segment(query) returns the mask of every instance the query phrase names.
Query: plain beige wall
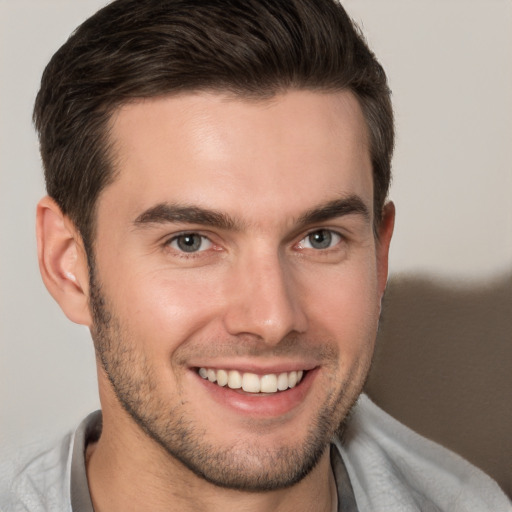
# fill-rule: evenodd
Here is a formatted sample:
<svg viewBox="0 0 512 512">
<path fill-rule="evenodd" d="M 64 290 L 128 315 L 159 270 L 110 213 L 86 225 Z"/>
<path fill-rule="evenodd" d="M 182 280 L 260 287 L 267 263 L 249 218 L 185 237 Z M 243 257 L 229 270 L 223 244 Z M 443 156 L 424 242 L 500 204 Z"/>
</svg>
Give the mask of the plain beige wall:
<svg viewBox="0 0 512 512">
<path fill-rule="evenodd" d="M 436 278 L 440 287 L 456 288 L 463 282 L 466 290 L 479 289 L 487 283 L 505 283 L 512 268 L 512 35 L 512 2 L 508 0 L 349 0 L 344 3 L 350 14 L 358 21 L 388 73 L 394 97 L 398 135 L 391 197 L 396 201 L 398 218 L 391 258 L 392 275 L 405 274 L 410 281 Z M 31 109 L 44 65 L 78 23 L 106 2 L 99 0 L 0 0 L 0 389 L 0 445 L 4 451 L 63 433 L 98 405 L 92 344 L 86 329 L 71 324 L 52 301 L 40 281 L 37 267 L 34 234 L 35 203 L 44 193 L 37 143 L 31 124 Z M 396 406 L 380 384 L 386 362 L 377 367 L 374 393 L 399 416 Z M 435 332 L 437 337 L 442 325 L 433 330 L 426 324 L 424 333 Z M 399 326 L 403 308 L 393 313 Z M 463 331 L 455 342 L 464 348 Z M 495 394 L 492 386 L 484 392 Z"/>
</svg>

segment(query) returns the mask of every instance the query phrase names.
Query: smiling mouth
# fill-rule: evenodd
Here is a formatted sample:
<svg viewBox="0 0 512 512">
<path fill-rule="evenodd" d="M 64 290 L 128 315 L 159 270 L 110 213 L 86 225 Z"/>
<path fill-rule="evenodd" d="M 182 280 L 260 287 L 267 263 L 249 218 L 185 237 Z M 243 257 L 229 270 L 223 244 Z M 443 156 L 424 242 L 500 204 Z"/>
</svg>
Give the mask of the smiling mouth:
<svg viewBox="0 0 512 512">
<path fill-rule="evenodd" d="M 272 373 L 263 375 L 259 375 L 248 372 L 240 372 L 236 370 L 213 369 L 200 367 L 198 371 L 199 376 L 208 381 L 222 387 L 227 387 L 234 390 L 242 390 L 249 393 L 260 393 L 269 394 L 287 390 L 295 387 L 300 383 L 306 371 L 300 370 L 280 373 L 276 374 Z"/>
</svg>

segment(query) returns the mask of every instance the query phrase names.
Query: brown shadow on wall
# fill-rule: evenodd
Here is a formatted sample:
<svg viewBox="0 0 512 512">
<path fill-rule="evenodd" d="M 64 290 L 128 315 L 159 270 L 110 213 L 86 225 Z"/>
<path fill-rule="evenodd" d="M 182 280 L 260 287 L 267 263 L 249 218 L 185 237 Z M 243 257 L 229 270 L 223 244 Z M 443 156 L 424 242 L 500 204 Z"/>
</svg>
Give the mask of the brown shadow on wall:
<svg viewBox="0 0 512 512">
<path fill-rule="evenodd" d="M 445 283 L 441 280 L 411 276 L 396 277 L 390 280 L 383 307 L 383 313 L 374 364 L 366 389 L 370 397 L 393 416 L 421 434 L 455 451 L 493 477 L 507 494 L 512 497 L 512 272 L 485 284 Z"/>
</svg>

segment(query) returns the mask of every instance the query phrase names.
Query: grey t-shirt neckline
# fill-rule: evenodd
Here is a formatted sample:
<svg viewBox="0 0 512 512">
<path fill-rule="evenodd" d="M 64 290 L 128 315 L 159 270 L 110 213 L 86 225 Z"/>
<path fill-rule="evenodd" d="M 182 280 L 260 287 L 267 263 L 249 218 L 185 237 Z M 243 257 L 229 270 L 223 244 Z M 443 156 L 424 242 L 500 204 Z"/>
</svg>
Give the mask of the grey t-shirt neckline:
<svg viewBox="0 0 512 512">
<path fill-rule="evenodd" d="M 78 427 L 75 433 L 73 447 L 71 465 L 71 480 L 70 485 L 71 507 L 73 512 L 94 512 L 90 495 L 86 471 L 85 456 L 87 445 L 98 440 L 101 434 L 102 426 L 102 412 L 99 410 L 92 413 L 84 419 Z"/>
</svg>

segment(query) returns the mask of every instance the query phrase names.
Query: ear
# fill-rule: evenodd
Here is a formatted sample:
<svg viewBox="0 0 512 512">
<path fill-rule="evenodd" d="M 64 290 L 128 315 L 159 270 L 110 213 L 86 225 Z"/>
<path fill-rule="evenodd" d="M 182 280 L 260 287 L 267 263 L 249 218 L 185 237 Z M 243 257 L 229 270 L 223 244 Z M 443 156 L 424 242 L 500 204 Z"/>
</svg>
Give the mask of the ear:
<svg viewBox="0 0 512 512">
<path fill-rule="evenodd" d="M 377 241 L 377 264 L 378 288 L 381 301 L 386 287 L 388 275 L 388 261 L 390 244 L 394 228 L 395 216 L 395 207 L 393 202 L 389 202 L 384 205 L 381 222 L 378 229 L 378 233 L 379 237 Z"/>
<path fill-rule="evenodd" d="M 46 287 L 68 318 L 76 323 L 91 326 L 91 316 L 89 310 L 88 290 L 89 276 L 87 260 L 81 237 L 74 225 L 68 217 L 64 215 L 54 200 L 47 196 L 40 201 L 37 207 L 36 224 L 39 268 Z"/>
</svg>

